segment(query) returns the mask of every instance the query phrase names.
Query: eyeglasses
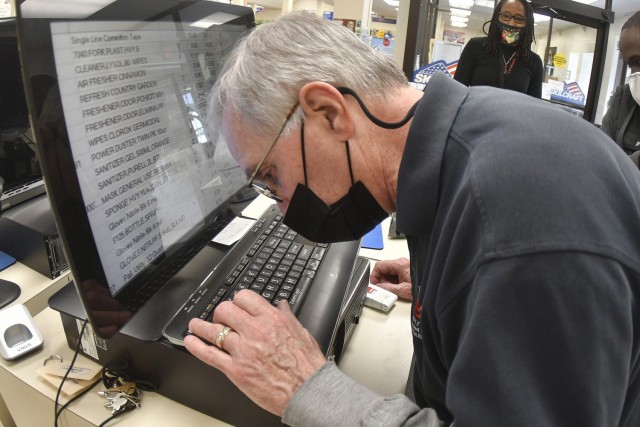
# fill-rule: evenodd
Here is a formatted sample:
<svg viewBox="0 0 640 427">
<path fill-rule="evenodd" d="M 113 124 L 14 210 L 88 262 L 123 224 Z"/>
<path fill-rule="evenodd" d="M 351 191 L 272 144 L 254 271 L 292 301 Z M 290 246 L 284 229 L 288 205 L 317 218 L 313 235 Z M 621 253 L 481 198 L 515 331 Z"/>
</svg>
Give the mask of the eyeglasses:
<svg viewBox="0 0 640 427">
<path fill-rule="evenodd" d="M 275 191 L 271 190 L 268 186 L 259 185 L 254 183 L 255 178 L 263 165 L 267 157 L 270 153 L 284 130 L 287 124 L 293 115 L 298 106 L 297 101 L 287 115 L 284 123 L 276 136 L 276 137 L 269 147 L 268 151 L 264 155 L 258 163 L 255 169 L 249 177 L 246 186 L 253 189 L 259 193 L 277 202 L 283 202 L 283 199 L 278 196 Z"/>
<path fill-rule="evenodd" d="M 507 22 L 513 19 L 516 23 L 521 25 L 526 23 L 527 19 L 525 16 L 521 15 L 512 15 L 511 13 L 507 12 L 500 12 L 498 16 L 499 16 L 500 20 Z"/>
</svg>

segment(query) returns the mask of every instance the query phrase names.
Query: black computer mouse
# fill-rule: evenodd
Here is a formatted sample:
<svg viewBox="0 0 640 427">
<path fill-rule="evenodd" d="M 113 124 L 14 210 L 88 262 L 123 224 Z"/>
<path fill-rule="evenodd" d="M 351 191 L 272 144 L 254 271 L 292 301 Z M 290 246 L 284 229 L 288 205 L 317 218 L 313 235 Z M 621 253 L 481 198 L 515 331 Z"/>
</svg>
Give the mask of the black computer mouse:
<svg viewBox="0 0 640 427">
<path fill-rule="evenodd" d="M 12 348 L 17 345 L 27 341 L 33 337 L 31 330 L 23 324 L 19 323 L 11 326 L 5 330 L 4 337 L 5 342 L 8 348 Z"/>
</svg>

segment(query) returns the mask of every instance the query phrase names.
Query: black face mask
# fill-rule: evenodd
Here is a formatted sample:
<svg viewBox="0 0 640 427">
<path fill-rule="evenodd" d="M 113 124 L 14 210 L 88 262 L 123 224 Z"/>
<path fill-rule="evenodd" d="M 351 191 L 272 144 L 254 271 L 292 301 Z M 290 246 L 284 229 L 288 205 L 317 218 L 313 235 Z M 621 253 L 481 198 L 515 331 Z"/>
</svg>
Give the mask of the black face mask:
<svg viewBox="0 0 640 427">
<path fill-rule="evenodd" d="M 301 127 L 301 147 L 305 185 L 298 184 L 292 197 L 283 222 L 304 237 L 312 241 L 328 243 L 357 240 L 361 238 L 387 217 L 388 213 L 381 207 L 362 182 L 354 182 L 351 164 L 348 141 L 345 143 L 350 176 L 352 185 L 348 193 L 339 200 L 330 206 L 320 199 L 307 185 L 306 162 L 304 144 L 304 122 Z M 367 117 L 379 126 L 389 129 L 399 128 L 408 122 L 413 116 L 417 102 L 410 110 L 403 120 L 397 123 L 387 123 L 380 120 L 371 115 L 355 92 L 347 88 L 337 88 L 342 93 L 354 96 Z"/>
<path fill-rule="evenodd" d="M 311 241 L 328 243 L 357 240 L 365 235 L 388 216 L 387 212 L 383 210 L 367 189 L 359 180 L 350 189 L 348 194 L 330 206 L 325 203 L 306 185 L 298 184 L 284 218 L 284 223 L 303 236 Z"/>
</svg>

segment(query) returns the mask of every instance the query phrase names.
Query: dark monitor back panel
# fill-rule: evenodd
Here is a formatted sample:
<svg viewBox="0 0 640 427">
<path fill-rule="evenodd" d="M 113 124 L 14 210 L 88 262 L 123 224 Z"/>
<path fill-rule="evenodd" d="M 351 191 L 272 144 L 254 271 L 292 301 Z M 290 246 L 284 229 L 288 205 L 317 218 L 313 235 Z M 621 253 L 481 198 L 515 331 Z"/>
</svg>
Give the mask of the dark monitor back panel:
<svg viewBox="0 0 640 427">
<path fill-rule="evenodd" d="M 20 61 L 16 18 L 0 18 L 0 175 L 3 181 L 0 202 L 0 211 L 5 211 L 44 192 L 44 187 L 34 144 L 29 135 L 29 114 L 26 100 Z M 30 191 L 26 191 L 28 186 Z"/>
<path fill-rule="evenodd" d="M 11 131 L 25 131 L 29 125 L 29 118 L 27 104 L 25 97 L 20 64 L 19 52 L 15 18 L 0 18 L 0 57 L 2 61 L 2 65 L 0 68 L 0 131 L 4 132 Z"/>
<path fill-rule="evenodd" d="M 251 8 L 208 1 L 150 0 L 117 0 L 89 11 L 91 4 L 78 0 L 76 8 L 32 8 L 29 2 L 17 2 L 18 26 L 24 77 L 32 123 L 48 194 L 70 267 L 89 318 L 96 325 L 96 313 L 141 305 L 129 299 L 140 297 L 133 291 L 151 282 L 166 281 L 190 259 L 184 255 L 197 253 L 233 214 L 228 202 L 245 184 L 246 178 L 228 151 L 219 131 L 207 125 L 207 96 L 228 53 L 255 23 Z"/>
</svg>

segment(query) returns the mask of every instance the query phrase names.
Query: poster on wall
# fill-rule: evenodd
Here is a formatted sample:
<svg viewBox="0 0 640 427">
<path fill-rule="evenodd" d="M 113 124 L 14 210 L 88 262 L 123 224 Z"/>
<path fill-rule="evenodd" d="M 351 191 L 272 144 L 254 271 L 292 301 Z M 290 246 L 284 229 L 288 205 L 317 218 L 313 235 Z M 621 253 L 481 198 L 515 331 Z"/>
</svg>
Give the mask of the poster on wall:
<svg viewBox="0 0 640 427">
<path fill-rule="evenodd" d="M 336 21 L 343 23 L 341 24 L 346 27 L 355 33 L 356 31 L 357 21 L 354 19 L 340 19 Z"/>
<path fill-rule="evenodd" d="M 447 29 L 444 29 L 443 34 L 443 41 L 448 42 L 455 43 L 464 44 L 465 40 L 465 33 L 460 31 L 455 31 Z"/>
<path fill-rule="evenodd" d="M 383 35 L 385 36 L 381 38 L 377 37 L 372 37 L 371 42 L 371 46 L 373 49 L 378 51 L 384 55 L 388 57 L 393 57 L 394 39 L 388 35 Z"/>
<path fill-rule="evenodd" d="M 8 17 L 13 16 L 11 2 L 8 0 L 0 0 L 0 17 Z"/>
</svg>

